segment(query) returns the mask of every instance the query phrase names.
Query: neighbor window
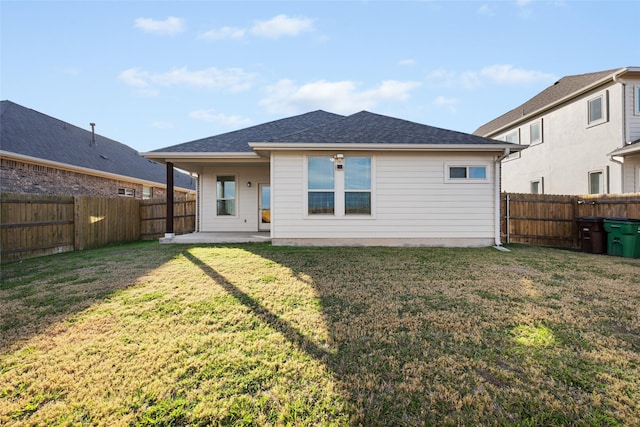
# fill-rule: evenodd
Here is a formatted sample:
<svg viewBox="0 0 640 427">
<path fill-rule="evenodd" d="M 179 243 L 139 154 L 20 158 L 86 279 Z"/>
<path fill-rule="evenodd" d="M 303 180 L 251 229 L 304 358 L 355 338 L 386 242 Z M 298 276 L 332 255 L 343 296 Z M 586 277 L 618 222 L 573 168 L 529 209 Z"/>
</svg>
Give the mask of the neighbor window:
<svg viewBox="0 0 640 427">
<path fill-rule="evenodd" d="M 634 106 L 635 106 L 634 110 L 634 114 L 636 115 L 640 115 L 640 85 L 636 85 L 634 88 L 635 98 Z"/>
<path fill-rule="evenodd" d="M 606 93 L 593 98 L 592 98 L 587 101 L 587 125 L 590 126 L 597 125 L 603 123 L 607 121 L 607 104 Z"/>
<path fill-rule="evenodd" d="M 530 144 L 535 144 L 543 142 L 542 123 L 542 119 L 539 120 L 530 124 Z"/>
<path fill-rule="evenodd" d="M 118 195 L 128 197 L 135 197 L 135 190 L 130 188 L 119 188 L 118 191 Z"/>
<path fill-rule="evenodd" d="M 447 165 L 446 177 L 448 182 L 463 181 L 487 181 L 487 166 L 469 166 Z"/>
<path fill-rule="evenodd" d="M 531 184 L 531 193 L 534 194 L 542 194 L 542 190 L 541 183 L 538 179 L 537 181 L 532 181 Z"/>
<path fill-rule="evenodd" d="M 589 180 L 589 194 L 604 194 L 604 177 L 602 171 L 596 171 L 594 172 L 589 172 L 588 176 Z"/>
<path fill-rule="evenodd" d="M 152 187 L 144 186 L 143 185 L 142 192 L 142 197 L 144 200 L 151 199 L 152 197 Z"/>
<path fill-rule="evenodd" d="M 308 208 L 308 214 L 334 214 L 335 210 L 335 188 L 334 165 L 333 158 L 326 156 L 314 156 L 308 157 L 307 170 Z"/>
<path fill-rule="evenodd" d="M 345 215 L 356 214 L 360 214 L 371 215 L 371 157 L 348 157 L 345 159 L 344 174 L 345 202 Z"/>
<path fill-rule="evenodd" d="M 520 143 L 519 132 L 519 130 L 517 129 L 507 134 L 505 138 L 506 142 L 518 144 Z"/>
<path fill-rule="evenodd" d="M 218 216 L 236 216 L 236 181 L 235 176 L 218 176 L 217 179 L 216 191 L 217 213 Z"/>
</svg>

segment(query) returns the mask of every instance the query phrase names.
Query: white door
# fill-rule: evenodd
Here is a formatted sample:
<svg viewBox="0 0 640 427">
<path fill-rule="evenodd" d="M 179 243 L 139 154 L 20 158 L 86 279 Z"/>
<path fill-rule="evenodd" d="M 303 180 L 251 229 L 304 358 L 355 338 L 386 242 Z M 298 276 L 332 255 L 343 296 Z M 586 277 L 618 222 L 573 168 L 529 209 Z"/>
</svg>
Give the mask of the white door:
<svg viewBox="0 0 640 427">
<path fill-rule="evenodd" d="M 270 203 L 270 184 L 259 184 L 259 223 L 258 227 L 259 231 L 269 231 L 270 229 L 271 216 Z"/>
</svg>

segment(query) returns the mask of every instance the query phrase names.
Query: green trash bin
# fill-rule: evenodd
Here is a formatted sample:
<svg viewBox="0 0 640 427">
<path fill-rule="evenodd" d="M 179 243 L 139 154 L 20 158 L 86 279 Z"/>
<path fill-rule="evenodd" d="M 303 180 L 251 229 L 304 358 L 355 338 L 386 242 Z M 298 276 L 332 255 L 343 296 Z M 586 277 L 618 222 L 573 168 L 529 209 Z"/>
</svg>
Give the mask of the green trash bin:
<svg viewBox="0 0 640 427">
<path fill-rule="evenodd" d="M 604 220 L 604 227 L 607 233 L 607 254 L 616 256 L 620 256 L 628 258 L 640 258 L 640 219 L 616 218 L 608 218 Z"/>
</svg>

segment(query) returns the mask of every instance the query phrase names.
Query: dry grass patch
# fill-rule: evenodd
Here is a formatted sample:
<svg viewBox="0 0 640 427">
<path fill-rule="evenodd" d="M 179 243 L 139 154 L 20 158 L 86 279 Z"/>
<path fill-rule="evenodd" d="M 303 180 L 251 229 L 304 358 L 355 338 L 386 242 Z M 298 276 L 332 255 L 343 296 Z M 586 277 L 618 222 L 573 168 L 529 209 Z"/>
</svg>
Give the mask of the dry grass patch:
<svg viewBox="0 0 640 427">
<path fill-rule="evenodd" d="M 264 245 L 210 246 L 168 246 L 144 243 L 49 257 L 3 266 L 0 293 L 0 425 L 151 425 L 530 425 L 553 424 L 594 425 L 638 425 L 640 409 L 640 261 L 521 246 L 506 254 L 492 249 L 373 248 L 293 248 Z"/>
</svg>

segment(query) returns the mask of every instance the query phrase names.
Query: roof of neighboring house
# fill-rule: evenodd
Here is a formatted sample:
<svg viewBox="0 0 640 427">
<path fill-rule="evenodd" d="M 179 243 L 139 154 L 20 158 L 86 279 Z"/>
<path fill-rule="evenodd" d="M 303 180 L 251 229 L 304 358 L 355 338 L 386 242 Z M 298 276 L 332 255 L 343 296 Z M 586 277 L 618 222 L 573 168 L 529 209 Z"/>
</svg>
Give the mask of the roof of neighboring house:
<svg viewBox="0 0 640 427">
<path fill-rule="evenodd" d="M 299 132 L 271 139 L 264 142 L 283 143 L 336 144 L 405 144 L 448 145 L 496 145 L 495 140 L 460 132 L 439 128 L 418 123 L 364 111 L 335 120 L 330 123 Z"/>
<path fill-rule="evenodd" d="M 623 157 L 629 155 L 635 155 L 640 153 L 640 138 L 631 143 L 624 146 L 615 150 L 608 155 L 613 156 L 619 156 Z"/>
<path fill-rule="evenodd" d="M 166 166 L 140 156 L 137 151 L 128 146 L 97 134 L 92 139 L 92 132 L 9 101 L 0 101 L 0 151 L 93 170 L 162 184 L 166 184 Z M 185 173 L 174 171 L 174 186 L 189 189 L 195 189 L 195 181 Z"/>
<path fill-rule="evenodd" d="M 613 76 L 629 68 L 620 68 L 584 74 L 568 76 L 563 77 L 552 85 L 524 103 L 491 121 L 481 126 L 473 132 L 476 135 L 488 136 L 510 124 L 516 122 L 534 112 L 542 110 L 557 103 L 573 94 L 580 93 L 583 89 L 588 88 L 606 78 L 613 78 Z"/>
<path fill-rule="evenodd" d="M 206 152 L 229 153 L 253 152 L 248 143 L 254 141 L 263 141 L 322 125 L 344 117 L 340 115 L 318 110 L 304 114 L 278 120 L 230 132 L 151 151 L 155 152 L 178 152 L 182 153 L 195 152 L 201 153 Z"/>
</svg>

